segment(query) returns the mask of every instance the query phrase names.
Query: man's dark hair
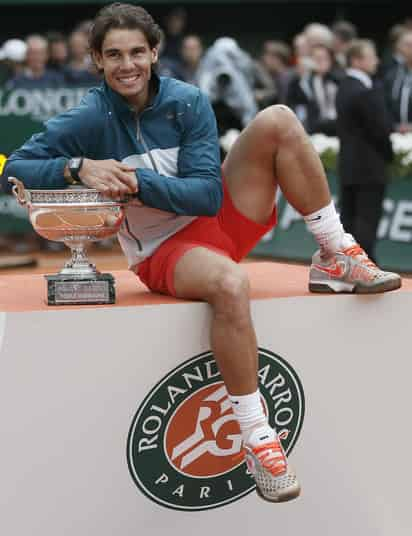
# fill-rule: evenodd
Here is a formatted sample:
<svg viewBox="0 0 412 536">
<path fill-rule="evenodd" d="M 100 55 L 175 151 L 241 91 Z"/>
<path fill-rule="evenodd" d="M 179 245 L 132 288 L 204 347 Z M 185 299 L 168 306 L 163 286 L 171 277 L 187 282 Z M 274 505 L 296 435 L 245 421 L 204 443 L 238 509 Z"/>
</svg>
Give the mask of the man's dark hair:
<svg viewBox="0 0 412 536">
<path fill-rule="evenodd" d="M 66 37 L 63 33 L 56 31 L 51 31 L 46 34 L 46 38 L 49 44 L 50 45 L 55 43 L 66 42 L 64 43 L 68 42 Z"/>
<path fill-rule="evenodd" d="M 113 3 L 101 9 L 97 14 L 92 25 L 90 35 L 90 50 L 101 53 L 104 39 L 107 33 L 112 29 L 126 29 L 130 30 L 139 29 L 145 36 L 151 49 L 155 48 L 159 45 L 161 37 L 161 32 L 160 28 L 155 22 L 149 13 L 143 7 L 122 3 Z"/>
<path fill-rule="evenodd" d="M 345 43 L 348 43 L 353 40 L 357 38 L 357 29 L 355 25 L 348 21 L 344 20 L 339 20 L 332 25 L 332 30 L 335 36 L 336 36 L 340 39 Z"/>
<path fill-rule="evenodd" d="M 274 55 L 281 60 L 284 65 L 288 65 L 290 62 L 291 54 L 291 50 L 289 46 L 285 43 L 281 41 L 268 40 L 263 43 L 261 55 L 264 55 L 265 53 Z"/>
</svg>

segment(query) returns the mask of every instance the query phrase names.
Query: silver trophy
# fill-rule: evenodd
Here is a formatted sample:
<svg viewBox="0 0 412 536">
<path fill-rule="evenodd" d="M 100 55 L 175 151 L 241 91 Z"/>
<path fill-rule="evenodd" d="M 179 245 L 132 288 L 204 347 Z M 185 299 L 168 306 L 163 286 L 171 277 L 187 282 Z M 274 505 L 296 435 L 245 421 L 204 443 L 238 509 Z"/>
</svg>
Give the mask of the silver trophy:
<svg viewBox="0 0 412 536">
<path fill-rule="evenodd" d="M 58 274 L 45 276 L 47 283 L 47 303 L 51 305 L 84 304 L 109 304 L 115 302 L 115 279 L 110 273 L 100 273 L 88 259 L 85 248 L 88 243 L 110 237 L 118 232 L 125 216 L 125 202 L 111 200 L 96 190 L 76 187 L 60 190 L 26 190 L 23 183 L 12 176 L 8 181 L 13 184 L 12 190 L 19 203 L 28 208 L 30 221 L 37 233 L 48 240 L 63 242 L 71 249 L 72 257 Z"/>
</svg>

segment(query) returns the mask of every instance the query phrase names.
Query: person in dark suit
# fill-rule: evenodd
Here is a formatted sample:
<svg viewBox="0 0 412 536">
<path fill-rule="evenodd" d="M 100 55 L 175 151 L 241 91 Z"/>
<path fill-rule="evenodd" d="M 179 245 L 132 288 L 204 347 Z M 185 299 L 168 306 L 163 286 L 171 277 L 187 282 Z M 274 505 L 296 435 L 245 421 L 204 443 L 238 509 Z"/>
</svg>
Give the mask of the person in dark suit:
<svg viewBox="0 0 412 536">
<path fill-rule="evenodd" d="M 388 71 L 384 79 L 384 85 L 388 109 L 391 115 L 393 126 L 393 130 L 402 133 L 407 133 L 412 132 L 412 29 L 407 29 L 400 35 L 398 44 L 399 58 L 399 62 Z"/>
<path fill-rule="evenodd" d="M 342 80 L 338 90 L 336 102 L 337 110 L 337 130 L 340 141 L 340 149 L 338 170 L 341 187 L 341 218 L 344 226 L 363 246 L 370 258 L 375 259 L 375 246 L 377 228 L 381 215 L 387 177 L 386 166 L 394 158 L 390 138 L 391 122 L 386 108 L 383 89 L 377 82 L 373 82 L 372 78 L 378 68 L 378 59 L 374 43 L 368 40 L 355 40 L 347 51 L 347 76 Z"/>
<path fill-rule="evenodd" d="M 322 44 L 313 45 L 307 61 L 307 69 L 303 70 L 290 80 L 287 94 L 286 103 L 296 114 L 309 134 L 320 133 L 332 136 L 336 136 L 336 107 L 335 102 L 337 89 L 343 72 L 336 64 L 332 50 Z"/>
</svg>

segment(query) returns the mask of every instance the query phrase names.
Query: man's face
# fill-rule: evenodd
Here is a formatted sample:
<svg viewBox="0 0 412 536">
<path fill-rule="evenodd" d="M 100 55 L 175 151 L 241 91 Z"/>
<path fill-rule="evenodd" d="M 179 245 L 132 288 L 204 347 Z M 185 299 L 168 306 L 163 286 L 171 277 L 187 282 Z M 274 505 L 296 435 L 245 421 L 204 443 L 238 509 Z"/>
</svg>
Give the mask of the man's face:
<svg viewBox="0 0 412 536">
<path fill-rule="evenodd" d="M 183 60 L 190 64 L 196 65 L 200 61 L 203 51 L 202 45 L 200 41 L 197 37 L 193 36 L 188 36 L 183 40 L 182 45 L 182 52 L 181 50 Z"/>
<path fill-rule="evenodd" d="M 407 31 L 400 39 L 399 44 L 399 51 L 408 65 L 412 65 L 412 32 Z"/>
<path fill-rule="evenodd" d="M 359 58 L 359 63 L 358 67 L 365 72 L 370 75 L 375 75 L 379 61 L 376 52 L 375 48 L 371 46 L 365 46 L 363 50 L 361 58 Z"/>
<path fill-rule="evenodd" d="M 268 71 L 272 74 L 276 74 L 282 70 L 283 65 L 281 60 L 276 52 L 269 46 L 265 46 L 263 52 L 262 57 L 262 62 Z"/>
<path fill-rule="evenodd" d="M 51 59 L 56 62 L 61 63 L 65 63 L 68 57 L 68 51 L 67 46 L 65 41 L 56 41 L 50 45 L 50 59 Z"/>
<path fill-rule="evenodd" d="M 320 46 L 316 46 L 312 49 L 311 56 L 314 63 L 314 68 L 315 72 L 321 75 L 325 75 L 332 67 L 332 60 L 331 56 L 329 52 L 325 47 Z"/>
<path fill-rule="evenodd" d="M 145 105 L 148 95 L 148 88 L 151 75 L 152 64 L 157 61 L 157 49 L 151 49 L 145 36 L 139 29 L 111 29 L 105 36 L 100 53 L 94 52 L 94 58 L 98 68 L 103 70 L 106 81 L 111 88 L 122 96 L 132 104 L 141 107 Z"/>
<path fill-rule="evenodd" d="M 44 69 L 48 60 L 48 51 L 47 42 L 34 38 L 29 40 L 27 49 L 26 58 L 26 63 L 28 67 L 34 71 L 40 71 Z"/>
<path fill-rule="evenodd" d="M 77 31 L 72 33 L 70 37 L 69 43 L 70 53 L 71 57 L 75 59 L 82 60 L 88 55 L 88 39 L 86 35 L 82 32 Z"/>
</svg>

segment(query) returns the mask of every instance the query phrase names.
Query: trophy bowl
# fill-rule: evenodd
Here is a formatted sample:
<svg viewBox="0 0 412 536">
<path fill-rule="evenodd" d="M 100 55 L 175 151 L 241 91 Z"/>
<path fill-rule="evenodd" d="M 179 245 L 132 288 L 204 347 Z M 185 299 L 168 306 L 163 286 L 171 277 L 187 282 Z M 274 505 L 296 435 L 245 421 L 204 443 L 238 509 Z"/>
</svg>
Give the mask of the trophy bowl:
<svg viewBox="0 0 412 536">
<path fill-rule="evenodd" d="M 37 233 L 48 240 L 62 242 L 71 249 L 72 256 L 57 275 L 45 275 L 48 287 L 48 305 L 69 304 L 102 304 L 115 302 L 114 277 L 110 274 L 101 274 L 87 257 L 86 248 L 87 244 L 109 237 L 117 233 L 125 217 L 126 200 L 116 201 L 108 198 L 96 190 L 77 186 L 59 190 L 30 190 L 25 188 L 22 182 L 11 176 L 8 181 L 13 184 L 12 191 L 19 203 L 28 209 L 30 222 Z"/>
</svg>

